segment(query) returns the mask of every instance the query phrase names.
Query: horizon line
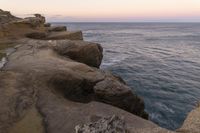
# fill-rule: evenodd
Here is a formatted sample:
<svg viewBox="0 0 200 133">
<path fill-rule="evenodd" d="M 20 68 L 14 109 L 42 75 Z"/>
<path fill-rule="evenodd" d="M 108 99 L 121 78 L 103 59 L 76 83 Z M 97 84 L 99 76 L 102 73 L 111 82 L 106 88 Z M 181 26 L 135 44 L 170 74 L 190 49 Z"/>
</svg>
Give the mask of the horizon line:
<svg viewBox="0 0 200 133">
<path fill-rule="evenodd" d="M 46 21 L 49 23 L 200 23 L 200 21 Z"/>
</svg>

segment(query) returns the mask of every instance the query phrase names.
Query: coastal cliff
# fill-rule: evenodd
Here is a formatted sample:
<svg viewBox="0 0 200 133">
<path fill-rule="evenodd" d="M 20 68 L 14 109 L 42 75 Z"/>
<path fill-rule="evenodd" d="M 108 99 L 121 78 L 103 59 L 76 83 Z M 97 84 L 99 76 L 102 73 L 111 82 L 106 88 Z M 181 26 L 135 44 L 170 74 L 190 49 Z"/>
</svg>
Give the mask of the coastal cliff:
<svg viewBox="0 0 200 133">
<path fill-rule="evenodd" d="M 126 132 L 135 133 L 168 133 L 173 132 L 162 128 L 151 122 L 144 119 L 148 119 L 148 115 L 144 110 L 144 101 L 132 91 L 120 77 L 99 69 L 103 56 L 103 49 L 100 44 L 83 41 L 82 31 L 70 32 L 66 27 L 60 26 L 51 26 L 51 24 L 45 23 L 45 18 L 39 14 L 35 14 L 34 17 L 22 18 L 15 17 L 8 12 L 0 10 L 0 41 L 14 43 L 14 51 L 7 57 L 7 61 L 1 69 L 0 74 L 1 79 L 0 84 L 0 133 L 42 133 L 46 132 L 51 133 L 71 133 L 75 132 L 79 133 L 102 132 L 115 132 L 122 133 Z M 199 122 L 194 120 L 200 114 L 198 109 L 192 113 L 186 121 L 184 125 L 178 132 L 198 133 Z M 191 122 L 194 126 L 189 126 Z"/>
</svg>

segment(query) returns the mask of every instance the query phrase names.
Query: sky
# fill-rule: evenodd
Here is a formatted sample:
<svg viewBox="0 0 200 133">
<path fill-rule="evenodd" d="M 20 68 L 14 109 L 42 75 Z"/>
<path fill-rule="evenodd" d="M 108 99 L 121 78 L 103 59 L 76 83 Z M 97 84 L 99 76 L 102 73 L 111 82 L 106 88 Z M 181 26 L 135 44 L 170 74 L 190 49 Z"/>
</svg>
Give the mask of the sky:
<svg viewBox="0 0 200 133">
<path fill-rule="evenodd" d="M 52 22 L 112 22 L 200 22 L 200 0 L 0 0 L 0 8 L 4 10 L 8 10 L 15 15 L 22 17 L 35 13 L 41 13 L 47 17 L 47 21 Z"/>
</svg>

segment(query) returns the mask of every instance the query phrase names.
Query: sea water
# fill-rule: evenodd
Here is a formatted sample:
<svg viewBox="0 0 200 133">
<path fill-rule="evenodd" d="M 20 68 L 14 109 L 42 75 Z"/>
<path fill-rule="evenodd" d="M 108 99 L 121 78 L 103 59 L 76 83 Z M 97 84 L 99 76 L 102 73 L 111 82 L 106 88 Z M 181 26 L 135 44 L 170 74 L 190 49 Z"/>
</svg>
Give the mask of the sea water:
<svg viewBox="0 0 200 133">
<path fill-rule="evenodd" d="M 104 56 L 101 68 L 112 72 L 121 76 L 127 83 L 140 97 L 144 99 L 145 105 L 145 109 L 149 114 L 150 120 L 165 128 L 171 129 L 173 130 L 179 128 L 182 124 L 187 115 L 195 106 L 200 99 L 200 23 L 55 23 L 55 25 L 66 25 L 69 30 L 83 30 L 84 40 L 99 43 L 104 47 Z"/>
</svg>

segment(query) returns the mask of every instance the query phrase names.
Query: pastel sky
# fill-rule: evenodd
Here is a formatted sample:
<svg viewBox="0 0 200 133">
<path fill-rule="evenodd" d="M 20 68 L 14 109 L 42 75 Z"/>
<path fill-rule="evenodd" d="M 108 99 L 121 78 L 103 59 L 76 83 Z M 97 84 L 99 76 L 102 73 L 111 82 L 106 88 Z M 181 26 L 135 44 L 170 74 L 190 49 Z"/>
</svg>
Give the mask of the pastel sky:
<svg viewBox="0 0 200 133">
<path fill-rule="evenodd" d="M 77 21 L 75 22 L 83 21 L 87 22 L 91 21 L 94 22 L 101 21 L 105 22 L 109 21 L 124 22 L 134 22 L 145 21 L 166 22 L 170 21 L 181 22 L 200 22 L 200 0 L 0 0 L 0 8 L 4 10 L 8 10 L 15 14 L 19 16 L 23 16 L 35 13 L 40 13 L 46 16 L 48 21 Z"/>
</svg>

